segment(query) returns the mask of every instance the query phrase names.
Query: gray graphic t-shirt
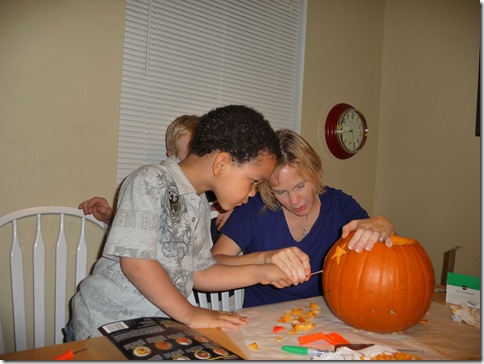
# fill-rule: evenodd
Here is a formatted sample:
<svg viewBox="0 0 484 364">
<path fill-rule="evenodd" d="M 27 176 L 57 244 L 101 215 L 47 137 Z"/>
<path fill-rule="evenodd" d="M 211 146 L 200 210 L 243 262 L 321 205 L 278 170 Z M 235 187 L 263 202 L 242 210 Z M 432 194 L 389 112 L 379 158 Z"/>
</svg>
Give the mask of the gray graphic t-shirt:
<svg viewBox="0 0 484 364">
<path fill-rule="evenodd" d="M 199 196 L 174 159 L 169 158 L 158 165 L 143 166 L 128 176 L 120 191 L 117 211 L 101 258 L 97 262 L 91 275 L 81 282 L 79 291 L 73 299 L 74 310 L 72 323 L 78 340 L 101 335 L 97 328 L 104 324 L 115 321 L 146 316 L 167 316 L 144 297 L 129 281 L 121 270 L 119 262 L 120 257 L 156 260 L 161 264 L 170 277 L 173 283 L 182 294 L 188 297 L 193 289 L 193 272 L 208 268 L 215 263 L 210 251 L 212 244 L 210 233 L 210 207 L 204 195 Z"/>
</svg>

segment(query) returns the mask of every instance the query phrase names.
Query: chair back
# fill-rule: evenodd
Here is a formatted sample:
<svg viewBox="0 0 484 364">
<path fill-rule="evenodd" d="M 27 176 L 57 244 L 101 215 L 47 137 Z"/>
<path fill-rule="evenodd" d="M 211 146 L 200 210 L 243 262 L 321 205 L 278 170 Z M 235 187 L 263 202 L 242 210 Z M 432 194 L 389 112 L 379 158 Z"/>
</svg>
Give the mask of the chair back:
<svg viewBox="0 0 484 364">
<path fill-rule="evenodd" d="M 19 210 L 0 217 L 0 258 L 5 258 L 6 262 L 0 260 L 0 285 L 3 289 L 3 302 L 0 298 L 0 355 L 8 352 L 24 350 L 62 343 L 64 339 L 63 329 L 69 320 L 69 301 L 76 291 L 80 281 L 86 277 L 101 252 L 101 247 L 108 230 L 108 226 L 76 208 L 59 206 L 43 206 Z M 207 293 L 194 290 L 188 299 L 193 305 L 215 310 L 232 311 L 242 308 L 244 289 L 230 291 Z M 51 234 L 53 239 L 43 238 Z M 52 322 L 45 318 L 53 317 Z"/>
<path fill-rule="evenodd" d="M 91 267 L 97 258 L 107 230 L 107 226 L 90 215 L 86 216 L 77 208 L 58 206 L 43 206 L 23 209 L 0 217 L 0 240 L 1 256 L 6 257 L 9 249 L 8 264 L 2 264 L 0 278 L 3 294 L 9 298 L 0 302 L 0 353 L 30 349 L 63 342 L 64 336 L 62 331 L 68 320 L 69 300 L 75 292 L 80 281 L 88 275 Z M 11 238 L 6 237 L 11 230 Z M 51 235 L 51 240 L 43 237 Z M 53 323 L 48 321 L 53 317 Z"/>
<path fill-rule="evenodd" d="M 198 306 L 209 309 L 216 310 L 231 312 L 242 308 L 243 302 L 244 293 L 244 289 L 235 289 L 237 290 L 224 291 L 208 293 L 195 290 L 193 291 L 197 302 Z"/>
</svg>

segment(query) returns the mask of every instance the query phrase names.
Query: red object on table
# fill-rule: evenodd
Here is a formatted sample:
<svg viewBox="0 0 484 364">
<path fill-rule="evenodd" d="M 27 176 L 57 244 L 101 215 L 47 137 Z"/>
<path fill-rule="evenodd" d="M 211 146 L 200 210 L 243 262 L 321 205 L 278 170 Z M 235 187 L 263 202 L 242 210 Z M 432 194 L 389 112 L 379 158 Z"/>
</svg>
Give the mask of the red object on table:
<svg viewBox="0 0 484 364">
<path fill-rule="evenodd" d="M 309 334 L 300 336 L 298 339 L 301 345 L 307 344 L 315 341 L 322 340 L 326 341 L 327 342 L 332 345 L 343 344 L 349 344 L 349 341 L 348 341 L 343 337 L 339 334 L 335 332 L 330 332 L 332 333 L 325 334 L 321 332 L 316 332 L 318 333 Z"/>
<path fill-rule="evenodd" d="M 71 360 L 74 358 L 74 354 L 87 350 L 87 348 L 80 350 L 74 352 L 71 350 L 67 350 L 62 354 L 54 358 L 53 360 Z"/>
</svg>

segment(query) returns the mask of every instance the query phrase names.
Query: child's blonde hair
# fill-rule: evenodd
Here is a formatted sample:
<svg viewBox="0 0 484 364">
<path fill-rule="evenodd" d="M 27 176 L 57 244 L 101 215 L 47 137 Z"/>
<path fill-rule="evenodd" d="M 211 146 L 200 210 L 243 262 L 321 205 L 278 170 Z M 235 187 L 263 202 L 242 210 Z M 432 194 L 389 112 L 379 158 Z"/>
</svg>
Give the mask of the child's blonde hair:
<svg viewBox="0 0 484 364">
<path fill-rule="evenodd" d="M 180 151 L 179 144 L 179 140 L 184 136 L 188 134 L 192 134 L 192 138 L 199 121 L 199 117 L 196 115 L 181 115 L 168 125 L 165 135 L 166 152 L 170 152 L 174 155 L 178 155 Z"/>
</svg>

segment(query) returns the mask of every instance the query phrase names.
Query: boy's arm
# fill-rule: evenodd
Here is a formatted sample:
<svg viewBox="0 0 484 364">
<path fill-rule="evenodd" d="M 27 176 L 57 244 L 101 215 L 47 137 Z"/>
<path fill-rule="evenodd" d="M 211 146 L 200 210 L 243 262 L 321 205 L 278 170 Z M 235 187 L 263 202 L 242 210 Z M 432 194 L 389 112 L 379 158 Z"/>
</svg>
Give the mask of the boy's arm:
<svg viewBox="0 0 484 364">
<path fill-rule="evenodd" d="M 303 282 L 311 271 L 309 257 L 297 247 L 291 247 L 274 250 L 257 252 L 241 255 L 239 255 L 241 251 L 239 246 L 230 238 L 224 234 L 221 234 L 214 245 L 211 250 L 213 256 L 218 264 L 231 265 L 260 264 L 275 264 L 284 272 L 289 280 L 296 282 Z"/>
<path fill-rule="evenodd" d="M 289 281 L 284 272 L 275 265 L 271 264 L 226 265 L 216 264 L 204 270 L 195 272 L 194 277 L 194 288 L 204 291 L 222 291 L 240 288 L 260 283 L 263 284 L 272 284 L 280 288 L 286 287 L 292 284 L 297 285 L 303 281 Z"/>
<path fill-rule="evenodd" d="M 187 299 L 179 292 L 162 266 L 155 260 L 138 259 L 122 257 L 120 261 L 121 268 L 123 272 L 132 284 L 152 303 L 169 316 L 176 320 L 194 328 L 199 328 L 203 327 L 210 328 L 216 327 L 233 328 L 237 328 L 242 324 L 247 323 L 247 319 L 238 315 L 229 312 L 208 310 L 191 305 Z"/>
</svg>

